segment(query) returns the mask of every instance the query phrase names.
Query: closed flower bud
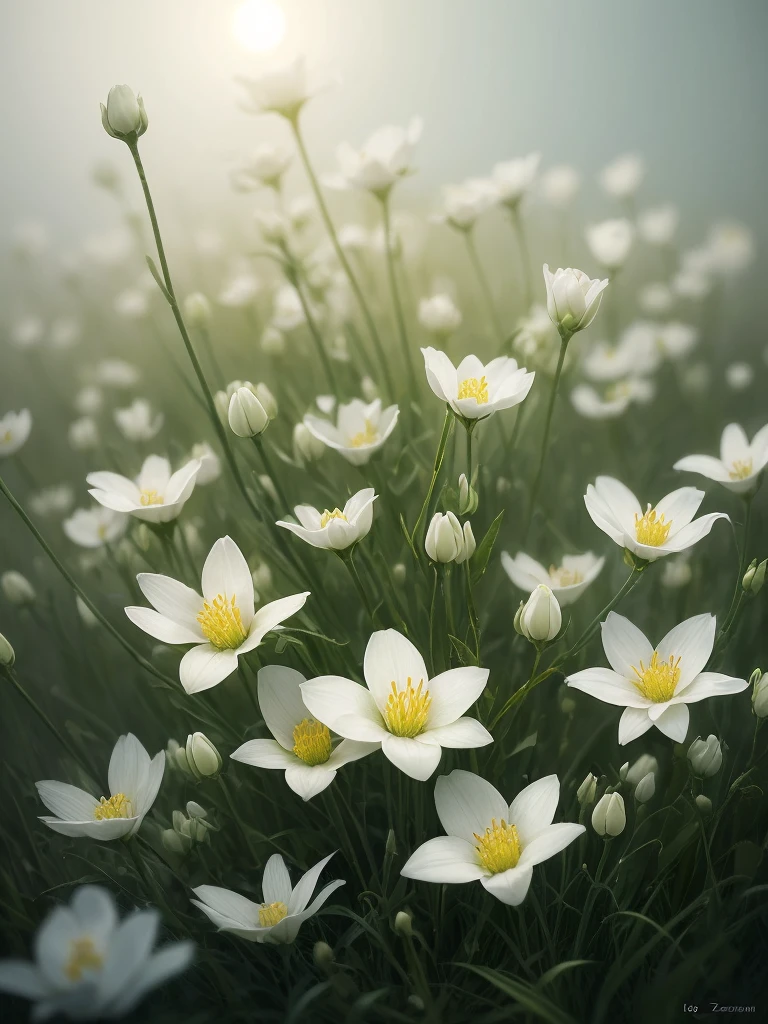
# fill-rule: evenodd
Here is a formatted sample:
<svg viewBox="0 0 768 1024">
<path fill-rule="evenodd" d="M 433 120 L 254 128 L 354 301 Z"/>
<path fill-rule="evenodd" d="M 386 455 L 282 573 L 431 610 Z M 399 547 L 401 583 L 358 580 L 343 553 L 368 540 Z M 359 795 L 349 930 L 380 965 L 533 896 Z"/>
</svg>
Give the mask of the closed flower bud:
<svg viewBox="0 0 768 1024">
<path fill-rule="evenodd" d="M 655 773 L 649 772 L 639 781 L 635 789 L 634 795 L 636 800 L 640 803 L 645 803 L 652 799 L 655 793 Z"/>
<path fill-rule="evenodd" d="M 276 418 L 278 411 L 278 407 L 277 402 L 273 394 L 266 384 L 260 382 L 254 387 L 254 392 L 265 411 L 269 419 L 272 420 Z"/>
<path fill-rule="evenodd" d="M 603 290 L 608 286 L 608 280 L 591 279 L 582 271 L 570 268 L 556 270 L 554 274 L 550 272 L 549 268 L 545 263 L 544 273 L 547 295 L 547 308 L 550 318 L 562 335 L 569 336 L 588 327 L 596 315 L 600 305 Z"/>
<path fill-rule="evenodd" d="M 601 836 L 615 837 L 622 833 L 626 825 L 626 813 L 623 799 L 619 793 L 614 792 L 605 794 L 598 802 L 593 811 L 591 821 L 595 832 Z"/>
<path fill-rule="evenodd" d="M 392 577 L 394 581 L 398 586 L 402 586 L 405 582 L 407 578 L 407 570 L 405 564 L 401 562 L 398 562 L 392 568 Z"/>
<path fill-rule="evenodd" d="M 195 328 L 204 328 L 208 326 L 211 318 L 211 306 L 209 301 L 203 293 L 196 292 L 189 295 L 184 301 L 184 316 L 189 326 Z"/>
<path fill-rule="evenodd" d="M 462 563 L 470 559 L 476 550 L 476 543 L 470 522 L 466 521 L 463 525 L 462 529 L 463 537 L 463 550 L 456 558 L 456 563 Z"/>
<path fill-rule="evenodd" d="M 313 958 L 315 965 L 321 968 L 326 968 L 332 964 L 335 958 L 333 950 L 328 944 L 322 941 L 317 941 L 313 948 Z"/>
<path fill-rule="evenodd" d="M 768 564 L 768 558 L 758 564 L 754 559 L 743 576 L 742 587 L 745 592 L 755 595 L 761 591 L 765 583 L 766 571 Z"/>
<path fill-rule="evenodd" d="M 707 796 L 703 794 L 696 795 L 695 802 L 697 807 L 702 816 L 709 817 L 712 812 L 712 802 Z"/>
<path fill-rule="evenodd" d="M 761 673 L 758 669 L 753 675 L 752 709 L 755 715 L 760 719 L 768 717 L 768 673 Z"/>
<path fill-rule="evenodd" d="M 433 562 L 444 564 L 461 560 L 464 552 L 465 542 L 463 530 L 457 518 L 451 511 L 446 514 L 436 513 L 430 523 L 425 542 L 425 549 L 428 556 Z"/>
<path fill-rule="evenodd" d="M 242 437 L 250 437 L 257 436 L 263 433 L 268 425 L 269 418 L 265 409 L 257 397 L 246 387 L 241 387 L 231 397 L 228 409 L 228 418 L 229 426 L 236 435 Z"/>
<path fill-rule="evenodd" d="M 413 934 L 412 923 L 412 916 L 408 913 L 404 911 L 401 911 L 396 914 L 394 925 L 395 931 L 401 936 L 410 938 Z"/>
<path fill-rule="evenodd" d="M 191 847 L 192 843 L 188 837 L 181 835 L 174 829 L 167 829 L 162 831 L 161 836 L 161 841 L 165 850 L 173 854 L 180 855 L 185 855 Z"/>
<path fill-rule="evenodd" d="M 186 745 L 186 756 L 190 771 L 197 779 L 206 778 L 215 778 L 220 772 L 222 765 L 222 759 L 217 749 L 203 733 L 197 732 L 188 737 Z"/>
<path fill-rule="evenodd" d="M 141 96 L 136 96 L 128 85 L 116 85 L 111 88 L 108 95 L 106 106 L 101 105 L 102 123 L 105 129 L 112 137 L 128 141 L 134 141 L 146 131 L 148 125 L 148 121 Z"/>
<path fill-rule="evenodd" d="M 642 754 L 630 767 L 626 774 L 626 780 L 630 785 L 635 786 L 649 773 L 654 773 L 658 772 L 658 762 L 656 758 L 648 754 Z"/>
<path fill-rule="evenodd" d="M 12 667 L 15 661 L 15 653 L 13 647 L 4 635 L 0 633 L 0 666 L 8 668 Z"/>
<path fill-rule="evenodd" d="M 720 741 L 711 733 L 705 740 L 700 737 L 693 741 L 688 750 L 687 755 L 693 773 L 702 778 L 711 777 L 719 771 L 722 763 L 722 750 Z"/>
<path fill-rule="evenodd" d="M 629 762 L 625 762 L 619 770 L 619 777 L 622 782 L 626 780 L 629 769 Z"/>
<path fill-rule="evenodd" d="M 581 807 L 585 807 L 593 802 L 596 794 L 597 778 L 594 774 L 589 773 L 579 787 L 576 794 L 578 803 Z"/>
<path fill-rule="evenodd" d="M 389 829 L 387 835 L 385 847 L 385 852 L 387 856 L 392 857 L 398 856 L 397 855 L 396 835 L 393 829 Z"/>
<path fill-rule="evenodd" d="M 20 573 L 14 570 L 10 570 L 3 573 L 0 577 L 0 588 L 7 601 L 14 605 L 21 606 L 33 603 L 36 596 L 35 591 L 30 582 Z"/>
<path fill-rule="evenodd" d="M 459 513 L 463 516 L 473 515 L 477 509 L 479 500 L 477 493 L 467 479 L 466 474 L 461 474 L 459 481 Z"/>
<path fill-rule="evenodd" d="M 522 625 L 522 614 L 524 610 L 525 604 L 522 600 L 515 613 L 513 621 L 513 627 L 517 633 L 524 636 L 525 634 Z"/>
<path fill-rule="evenodd" d="M 520 614 L 519 630 L 526 638 L 534 642 L 548 642 L 554 639 L 559 632 L 562 624 L 562 616 L 558 602 L 551 590 L 545 585 L 541 584 L 534 589 Z"/>
</svg>

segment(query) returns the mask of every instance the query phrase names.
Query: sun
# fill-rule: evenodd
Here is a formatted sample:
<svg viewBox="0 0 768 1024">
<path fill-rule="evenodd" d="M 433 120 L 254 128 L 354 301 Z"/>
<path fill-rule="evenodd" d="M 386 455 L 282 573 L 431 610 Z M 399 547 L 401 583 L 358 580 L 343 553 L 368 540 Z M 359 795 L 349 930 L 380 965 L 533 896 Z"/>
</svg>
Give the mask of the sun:
<svg viewBox="0 0 768 1024">
<path fill-rule="evenodd" d="M 236 9 L 233 20 L 233 32 L 240 45 L 253 52 L 265 53 L 276 49 L 285 37 L 286 21 L 283 9 L 275 0 L 247 0 Z"/>
</svg>

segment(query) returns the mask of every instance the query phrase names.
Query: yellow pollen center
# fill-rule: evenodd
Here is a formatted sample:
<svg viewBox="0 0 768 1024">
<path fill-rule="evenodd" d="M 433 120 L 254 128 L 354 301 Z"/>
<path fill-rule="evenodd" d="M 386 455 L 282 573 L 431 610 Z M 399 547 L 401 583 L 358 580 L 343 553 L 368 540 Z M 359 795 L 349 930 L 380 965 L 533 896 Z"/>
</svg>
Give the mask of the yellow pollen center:
<svg viewBox="0 0 768 1024">
<path fill-rule="evenodd" d="M 13 433 L 11 429 L 7 429 L 3 435 L 2 439 L 3 443 L 10 443 L 13 437 Z"/>
<path fill-rule="evenodd" d="M 660 661 L 658 651 L 654 652 L 647 668 L 641 660 L 639 667 L 632 667 L 637 679 L 632 681 L 641 694 L 654 703 L 662 703 L 671 699 L 674 693 L 681 674 L 680 663 L 681 659 L 671 655 L 667 661 Z"/>
<path fill-rule="evenodd" d="M 348 522 L 347 518 L 342 511 L 335 507 L 333 511 L 325 510 L 324 511 L 321 517 L 320 524 L 321 529 L 326 527 L 331 520 L 338 519 Z"/>
<path fill-rule="evenodd" d="M 735 460 L 729 472 L 730 479 L 735 480 L 743 480 L 749 477 L 752 473 L 753 465 L 751 458 L 744 460 Z"/>
<path fill-rule="evenodd" d="M 605 396 L 608 401 L 615 401 L 624 398 L 631 397 L 631 390 L 629 384 L 623 381 L 609 387 L 606 391 Z"/>
<path fill-rule="evenodd" d="M 387 700 L 384 715 L 389 731 L 396 736 L 413 738 L 423 731 L 432 700 L 428 689 L 424 688 L 424 680 L 420 680 L 418 686 L 414 689 L 411 677 L 408 677 L 405 689 L 398 691 L 396 681 L 391 681 L 391 692 Z"/>
<path fill-rule="evenodd" d="M 348 440 L 351 447 L 356 448 L 366 445 L 376 443 L 379 439 L 379 435 L 378 428 L 371 423 L 371 421 L 366 418 L 364 422 L 364 430 L 352 436 Z"/>
<path fill-rule="evenodd" d="M 246 638 L 247 634 L 243 626 L 240 610 L 237 606 L 235 594 L 230 599 L 220 594 L 211 601 L 205 601 L 203 609 L 197 617 L 203 633 L 212 645 L 220 650 L 238 648 Z"/>
<path fill-rule="evenodd" d="M 294 754 L 307 764 L 313 766 L 327 762 L 331 753 L 331 739 L 329 730 L 325 725 L 312 719 L 305 718 L 293 729 Z"/>
<path fill-rule="evenodd" d="M 259 909 L 259 923 L 261 927 L 271 927 L 277 924 L 287 916 L 288 912 L 288 907 L 282 902 L 278 901 L 270 904 L 263 903 Z"/>
<path fill-rule="evenodd" d="M 487 404 L 489 400 L 488 393 L 488 386 L 484 374 L 479 380 L 473 377 L 463 380 L 459 386 L 458 395 L 458 400 L 474 398 L 477 404 Z"/>
<path fill-rule="evenodd" d="M 666 540 L 671 529 L 672 521 L 665 521 L 664 515 L 658 516 L 656 510 L 651 508 L 650 503 L 642 516 L 635 514 L 635 524 L 636 538 L 639 543 L 655 547 L 662 545 Z"/>
<path fill-rule="evenodd" d="M 94 810 L 94 819 L 99 820 L 122 818 L 127 818 L 132 816 L 132 805 L 130 799 L 124 793 L 117 793 L 108 798 L 102 796 L 99 803 Z"/>
<path fill-rule="evenodd" d="M 499 823 L 493 818 L 490 826 L 483 835 L 474 834 L 478 854 L 481 864 L 493 874 L 500 873 L 516 866 L 522 853 L 518 832 L 515 825 L 509 824 L 503 819 Z"/>
<path fill-rule="evenodd" d="M 148 506 L 159 505 L 163 504 L 163 497 L 154 489 L 146 489 L 141 491 L 140 500 L 141 505 L 146 507 Z"/>
<path fill-rule="evenodd" d="M 80 981 L 85 970 L 100 970 L 103 964 L 103 957 L 97 951 L 91 938 L 85 937 L 70 941 L 70 954 L 64 968 L 64 972 L 68 979 L 74 982 Z"/>
<path fill-rule="evenodd" d="M 552 584 L 557 587 L 565 587 L 575 585 L 583 581 L 583 574 L 575 570 L 571 570 L 564 567 L 551 565 L 549 569 L 549 574 Z"/>
</svg>

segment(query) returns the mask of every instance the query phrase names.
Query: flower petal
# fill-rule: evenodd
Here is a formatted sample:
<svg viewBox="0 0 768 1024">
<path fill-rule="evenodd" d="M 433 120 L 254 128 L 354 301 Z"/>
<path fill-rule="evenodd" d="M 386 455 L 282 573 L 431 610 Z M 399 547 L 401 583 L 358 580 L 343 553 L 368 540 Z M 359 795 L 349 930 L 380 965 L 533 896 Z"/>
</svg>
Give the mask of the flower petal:
<svg viewBox="0 0 768 1024">
<path fill-rule="evenodd" d="M 410 777 L 419 781 L 425 781 L 436 771 L 442 752 L 440 745 L 422 742 L 417 738 L 400 737 L 388 733 L 382 741 L 382 751 L 391 763 Z"/>
<path fill-rule="evenodd" d="M 244 628 L 248 630 L 254 615 L 254 584 L 248 565 L 238 546 L 228 535 L 215 542 L 206 559 L 202 573 L 202 590 L 205 601 L 212 601 L 219 595 L 229 599 L 234 596 L 241 615 Z"/>
<path fill-rule="evenodd" d="M 294 728 L 310 715 L 302 699 L 301 685 L 306 679 L 300 672 L 286 666 L 272 665 L 259 669 L 257 686 L 259 707 L 267 727 L 276 740 L 287 750 L 292 750 L 294 743 Z"/>
<path fill-rule="evenodd" d="M 414 688 L 422 681 L 426 687 L 429 678 L 423 658 L 412 642 L 394 628 L 373 632 L 368 642 L 365 653 L 363 670 L 367 686 L 373 695 L 379 709 L 383 712 L 391 691 L 391 683 L 396 683 L 398 689 L 405 688 L 407 679 L 411 678 Z"/>
<path fill-rule="evenodd" d="M 689 618 L 675 626 L 658 644 L 657 651 L 661 661 L 680 658 L 680 676 L 675 691 L 676 696 L 703 670 L 712 652 L 715 640 L 716 620 L 714 615 L 706 613 Z"/>
<path fill-rule="evenodd" d="M 322 676 L 301 684 L 302 698 L 312 717 L 321 722 L 340 735 L 345 735 L 338 726 L 341 719 L 359 719 L 377 726 L 381 733 L 385 732 L 383 721 L 372 695 L 367 688 L 353 681 L 337 676 Z M 358 737 L 350 736 L 353 740 Z"/>
<path fill-rule="evenodd" d="M 152 609 L 141 606 L 129 606 L 124 609 L 127 618 L 150 636 L 164 643 L 173 644 L 198 644 L 205 639 L 199 626 L 194 630 L 167 617 Z"/>
<path fill-rule="evenodd" d="M 646 708 L 650 703 L 648 699 L 641 694 L 631 681 L 609 669 L 597 667 L 586 669 L 566 678 L 567 685 L 584 692 L 606 703 L 623 707 Z"/>
<path fill-rule="evenodd" d="M 265 866 L 262 882 L 262 889 L 264 902 L 270 904 L 274 902 L 282 902 L 287 905 L 291 897 L 292 889 L 289 873 L 282 856 L 276 853 L 270 856 Z"/>
<path fill-rule="evenodd" d="M 441 836 L 430 840 L 418 847 L 407 861 L 401 870 L 401 876 L 426 882 L 447 883 L 464 883 L 480 879 L 486 874 L 485 870 L 480 864 L 475 846 L 463 839 L 453 836 Z"/>
<path fill-rule="evenodd" d="M 244 654 L 258 646 L 267 634 L 286 619 L 297 613 L 304 605 L 311 592 L 305 592 L 288 596 L 263 605 L 255 614 L 251 622 L 249 636 L 237 651 Z"/>
<path fill-rule="evenodd" d="M 531 883 L 533 867 L 517 866 L 504 872 L 482 878 L 481 883 L 485 889 L 503 903 L 512 906 L 519 906 L 524 900 Z"/>
<path fill-rule="evenodd" d="M 675 697 L 685 704 L 696 702 L 712 697 L 734 694 L 745 690 L 749 684 L 747 680 L 728 676 L 720 673 L 710 672 L 702 672 L 690 682 L 682 692 L 677 691 Z"/>
<path fill-rule="evenodd" d="M 620 745 L 625 745 L 643 735 L 652 727 L 653 723 L 648 714 L 646 708 L 626 707 L 620 719 L 619 724 L 618 741 Z"/>
<path fill-rule="evenodd" d="M 485 688 L 489 674 L 489 669 L 472 666 L 448 670 L 429 680 L 429 691 L 431 702 L 427 717 L 425 728 L 430 731 L 455 722 L 479 697 Z"/>
<path fill-rule="evenodd" d="M 429 728 L 418 737 L 424 742 L 433 743 L 453 749 L 470 749 L 484 746 L 493 742 L 493 737 L 487 729 L 477 720 L 469 717 L 463 717 L 452 723 L 433 729 Z"/>
<path fill-rule="evenodd" d="M 435 787 L 435 802 L 437 814 L 446 833 L 473 845 L 475 834 L 482 835 L 495 818 L 497 822 L 508 815 L 508 803 L 490 782 L 471 772 L 455 769 L 449 775 L 438 777 Z"/>
<path fill-rule="evenodd" d="M 336 775 L 336 771 L 323 765 L 310 766 L 302 763 L 297 763 L 293 767 L 286 769 L 285 780 L 289 787 L 306 802 L 325 790 L 333 781 Z"/>
<path fill-rule="evenodd" d="M 180 681 L 187 694 L 197 693 L 215 686 L 237 669 L 237 653 L 232 650 L 218 650 L 208 643 L 193 648 L 185 654 L 180 663 Z"/>
<path fill-rule="evenodd" d="M 138 584 L 143 594 L 157 612 L 169 619 L 195 632 L 198 637 L 203 636 L 197 619 L 203 608 L 203 598 L 196 591 L 177 580 L 161 574 L 140 573 L 136 576 Z"/>
<path fill-rule="evenodd" d="M 559 801 L 560 785 L 557 775 L 552 774 L 533 782 L 521 790 L 510 804 L 507 818 L 517 829 L 520 840 L 524 847 L 542 830 L 551 825 Z"/>
<path fill-rule="evenodd" d="M 302 763 L 297 756 L 274 739 L 253 739 L 244 743 L 230 754 L 230 758 L 239 762 L 261 768 L 286 770 Z"/>
<path fill-rule="evenodd" d="M 681 703 L 668 706 L 654 723 L 659 730 L 675 742 L 682 743 L 685 739 L 689 722 L 689 712 L 687 706 Z"/>
<path fill-rule="evenodd" d="M 91 819 L 98 802 L 92 795 L 72 785 L 51 780 L 46 780 L 35 783 L 41 801 L 52 814 L 63 820 L 79 821 Z"/>
<path fill-rule="evenodd" d="M 643 661 L 647 665 L 653 654 L 653 647 L 642 632 L 627 618 L 611 611 L 601 626 L 602 642 L 606 656 L 613 670 L 619 675 L 629 680 L 635 677 L 634 669 Z"/>
<path fill-rule="evenodd" d="M 301 913 L 307 906 L 324 868 L 335 854 L 331 853 L 311 867 L 299 880 L 291 895 L 288 905 L 288 912 L 292 915 Z"/>
<path fill-rule="evenodd" d="M 533 866 L 555 856 L 586 831 L 583 825 L 572 823 L 560 823 L 549 825 L 525 844 L 517 866 Z"/>
</svg>

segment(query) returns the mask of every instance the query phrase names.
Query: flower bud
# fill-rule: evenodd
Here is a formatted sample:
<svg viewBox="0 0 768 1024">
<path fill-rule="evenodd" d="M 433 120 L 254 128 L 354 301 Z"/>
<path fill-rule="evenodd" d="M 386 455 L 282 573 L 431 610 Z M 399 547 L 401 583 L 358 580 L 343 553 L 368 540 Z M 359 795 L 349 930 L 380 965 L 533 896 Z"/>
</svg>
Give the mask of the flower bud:
<svg viewBox="0 0 768 1024">
<path fill-rule="evenodd" d="M 205 295 L 199 292 L 195 292 L 187 296 L 184 302 L 184 316 L 189 326 L 193 328 L 206 328 L 210 322 L 211 316 L 211 306 L 209 301 Z"/>
<path fill-rule="evenodd" d="M 635 800 L 642 804 L 647 802 L 652 799 L 655 793 L 655 774 L 649 771 L 637 784 L 634 794 Z"/>
<path fill-rule="evenodd" d="M 626 826 L 626 813 L 623 799 L 619 793 L 605 793 L 594 808 L 591 819 L 593 828 L 598 835 L 612 837 L 619 836 Z"/>
<path fill-rule="evenodd" d="M 258 398 L 246 387 L 241 387 L 231 397 L 228 408 L 228 418 L 229 426 L 236 435 L 242 437 L 250 437 L 257 436 L 263 433 L 270 422 L 267 413 Z"/>
<path fill-rule="evenodd" d="M 373 379 L 369 376 L 364 376 L 361 381 L 361 393 L 367 402 L 372 403 L 378 396 L 378 389 Z"/>
<path fill-rule="evenodd" d="M 712 802 L 707 796 L 703 794 L 696 795 L 695 802 L 697 807 L 702 816 L 709 817 L 712 812 Z"/>
<path fill-rule="evenodd" d="M 597 784 L 597 778 L 593 773 L 589 773 L 579 787 L 576 794 L 578 803 L 581 807 L 585 807 L 593 802 L 595 797 Z"/>
<path fill-rule="evenodd" d="M 513 627 L 517 633 L 524 636 L 525 634 L 522 625 L 522 616 L 525 606 L 525 602 L 521 601 L 515 613 L 513 621 Z"/>
<path fill-rule="evenodd" d="M 457 564 L 463 563 L 471 558 L 476 549 L 476 543 L 470 522 L 466 521 L 463 525 L 462 529 L 463 541 L 463 549 L 456 558 Z"/>
<path fill-rule="evenodd" d="M 167 829 L 162 831 L 161 836 L 161 841 L 164 848 L 170 853 L 183 856 L 188 852 L 192 844 L 189 838 L 180 834 L 174 829 Z"/>
<path fill-rule="evenodd" d="M 412 921 L 412 916 L 408 913 L 404 911 L 399 911 L 395 917 L 394 928 L 397 933 L 403 937 L 411 938 L 413 934 Z"/>
<path fill-rule="evenodd" d="M 272 420 L 276 418 L 278 411 L 278 407 L 277 402 L 273 394 L 266 384 L 260 382 L 255 386 L 254 391 L 255 395 L 260 402 L 269 419 Z"/>
<path fill-rule="evenodd" d="M 188 737 L 185 750 L 187 762 L 190 770 L 196 779 L 217 777 L 222 767 L 222 759 L 217 749 L 203 733 L 197 732 Z"/>
<path fill-rule="evenodd" d="M 603 280 L 591 279 L 580 270 L 569 268 L 556 270 L 554 274 L 550 272 L 549 268 L 545 263 L 544 273 L 547 295 L 547 308 L 550 318 L 562 335 L 567 337 L 588 327 L 596 315 L 600 305 L 603 291 L 609 283 L 607 279 Z"/>
<path fill-rule="evenodd" d="M 0 633 L 0 666 L 8 668 L 12 667 L 15 661 L 15 653 L 13 647 L 4 635 Z"/>
<path fill-rule="evenodd" d="M 760 719 L 768 717 L 768 673 L 762 673 L 757 669 L 753 675 L 753 682 L 752 705 L 753 713 Z"/>
<path fill-rule="evenodd" d="M 324 443 L 313 436 L 302 421 L 296 424 L 293 431 L 293 449 L 295 458 L 299 461 L 307 463 L 319 460 L 326 451 L 326 447 Z"/>
<path fill-rule="evenodd" d="M 128 85 L 117 85 L 110 88 L 106 106 L 101 105 L 102 123 L 105 129 L 112 137 L 128 141 L 134 141 L 146 131 L 148 125 L 148 121 L 141 96 L 136 96 Z"/>
<path fill-rule="evenodd" d="M 562 616 L 558 602 L 551 590 L 546 585 L 540 584 L 531 594 L 521 611 L 519 621 L 519 631 L 528 639 L 534 642 L 548 642 L 554 639 L 559 632 L 562 624 Z"/>
<path fill-rule="evenodd" d="M 463 554 L 465 543 L 463 530 L 457 518 L 451 511 L 446 514 L 436 513 L 430 523 L 425 542 L 425 549 L 428 556 L 432 561 L 444 564 L 459 560 L 459 556 Z"/>
<path fill-rule="evenodd" d="M 479 501 L 477 493 L 467 479 L 466 474 L 461 474 L 459 481 L 459 511 L 460 515 L 465 516 L 471 515 L 475 513 L 477 509 Z"/>
<path fill-rule="evenodd" d="M 405 582 L 407 578 L 407 569 L 404 563 L 398 561 L 392 568 L 392 577 L 394 581 L 398 586 L 402 586 Z"/>
<path fill-rule="evenodd" d="M 397 856 L 396 836 L 394 830 L 390 828 L 388 831 L 385 847 L 386 856 L 393 857 Z"/>
<path fill-rule="evenodd" d="M 626 780 L 630 785 L 635 786 L 649 773 L 658 773 L 658 762 L 656 758 L 648 754 L 642 754 L 630 767 L 626 774 Z"/>
<path fill-rule="evenodd" d="M 626 780 L 629 769 L 629 762 L 625 762 L 619 770 L 619 777 L 622 782 Z"/>
<path fill-rule="evenodd" d="M 693 773 L 702 778 L 711 777 L 719 771 L 722 763 L 722 751 L 720 741 L 711 733 L 705 741 L 700 737 L 693 741 L 688 750 L 687 755 Z"/>
<path fill-rule="evenodd" d="M 0 589 L 8 602 L 17 606 L 23 606 L 33 603 L 36 597 L 35 591 L 30 582 L 21 573 L 14 570 L 10 570 L 3 573 L 0 577 Z"/>
<path fill-rule="evenodd" d="M 758 564 L 755 558 L 752 562 L 745 573 L 742 582 L 742 587 L 745 592 L 755 595 L 761 591 L 765 582 L 766 572 L 768 565 L 768 558 Z"/>
<path fill-rule="evenodd" d="M 328 944 L 322 941 L 317 941 L 313 948 L 313 958 L 315 965 L 321 968 L 327 968 L 333 963 L 335 958 L 333 950 Z"/>
</svg>

